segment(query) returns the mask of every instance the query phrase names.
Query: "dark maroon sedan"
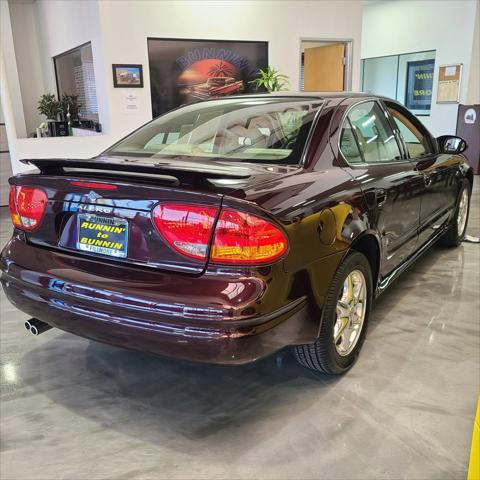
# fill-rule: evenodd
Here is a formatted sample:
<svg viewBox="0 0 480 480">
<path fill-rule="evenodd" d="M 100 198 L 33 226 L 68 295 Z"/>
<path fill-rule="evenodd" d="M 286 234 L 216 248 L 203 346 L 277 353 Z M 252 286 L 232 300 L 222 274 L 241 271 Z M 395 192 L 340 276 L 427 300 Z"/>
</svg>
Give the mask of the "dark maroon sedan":
<svg viewBox="0 0 480 480">
<path fill-rule="evenodd" d="M 456 137 L 434 138 L 407 109 L 390 99 L 348 94 L 291 94 L 229 97 L 185 106 L 166 114 L 134 132 L 98 157 L 88 160 L 28 160 L 40 171 L 11 177 L 10 210 L 15 232 L 1 255 L 2 283 L 9 300 L 33 318 L 25 324 L 36 335 L 53 326 L 98 341 L 175 357 L 224 364 L 247 363 L 292 345 L 299 361 L 307 367 L 333 374 L 343 373 L 354 364 L 365 337 L 372 302 L 391 282 L 437 240 L 456 247 L 465 236 L 473 175 L 462 154 L 466 142 Z"/>
</svg>

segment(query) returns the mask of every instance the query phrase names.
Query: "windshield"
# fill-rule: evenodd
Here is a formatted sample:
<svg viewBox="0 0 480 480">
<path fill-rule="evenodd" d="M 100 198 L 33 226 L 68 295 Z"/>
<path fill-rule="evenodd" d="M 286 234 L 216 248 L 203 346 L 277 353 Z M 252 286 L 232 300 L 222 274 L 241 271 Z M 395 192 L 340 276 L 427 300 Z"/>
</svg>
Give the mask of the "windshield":
<svg viewBox="0 0 480 480">
<path fill-rule="evenodd" d="M 319 98 L 277 98 L 253 97 L 248 99 L 227 99 L 207 101 L 186 106 L 167 113 L 141 128 L 115 145 L 106 153 L 111 155 L 162 157 L 178 157 L 219 158 L 228 160 L 288 164 L 298 164 L 302 156 L 307 137 L 315 115 L 321 105 Z"/>
</svg>

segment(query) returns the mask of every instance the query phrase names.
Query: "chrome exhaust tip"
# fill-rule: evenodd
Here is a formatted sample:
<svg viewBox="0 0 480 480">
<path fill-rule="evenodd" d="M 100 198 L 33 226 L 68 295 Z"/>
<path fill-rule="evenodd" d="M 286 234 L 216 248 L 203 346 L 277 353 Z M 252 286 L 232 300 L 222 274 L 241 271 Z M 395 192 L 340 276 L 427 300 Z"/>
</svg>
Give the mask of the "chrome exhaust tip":
<svg viewBox="0 0 480 480">
<path fill-rule="evenodd" d="M 25 322 L 25 327 L 29 332 L 35 336 L 37 336 L 51 329 L 53 327 L 46 323 L 34 318 L 31 318 L 31 319 Z"/>
</svg>

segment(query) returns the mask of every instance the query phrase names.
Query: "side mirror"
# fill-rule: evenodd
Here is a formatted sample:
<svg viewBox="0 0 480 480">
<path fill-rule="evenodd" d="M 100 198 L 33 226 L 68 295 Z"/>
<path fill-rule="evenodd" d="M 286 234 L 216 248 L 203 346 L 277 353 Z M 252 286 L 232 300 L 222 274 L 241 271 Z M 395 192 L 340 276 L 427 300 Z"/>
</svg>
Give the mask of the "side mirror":
<svg viewBox="0 0 480 480">
<path fill-rule="evenodd" d="M 467 147 L 466 143 L 461 137 L 452 136 L 444 135 L 446 136 L 441 136 L 437 138 L 439 148 L 442 153 L 451 154 L 459 154 L 465 151 Z"/>
</svg>

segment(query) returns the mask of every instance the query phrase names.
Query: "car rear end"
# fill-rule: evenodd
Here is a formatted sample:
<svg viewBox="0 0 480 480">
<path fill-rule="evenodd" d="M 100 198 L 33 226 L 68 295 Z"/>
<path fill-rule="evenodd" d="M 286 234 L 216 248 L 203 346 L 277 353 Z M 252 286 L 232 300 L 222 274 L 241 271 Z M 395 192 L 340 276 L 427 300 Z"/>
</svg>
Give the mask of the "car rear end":
<svg viewBox="0 0 480 480">
<path fill-rule="evenodd" d="M 240 363 L 254 360 L 294 342 L 302 342 L 305 298 L 288 298 L 288 277 L 282 266 L 289 247 L 285 230 L 266 212 L 249 204 L 220 194 L 175 187 L 167 181 L 165 185 L 136 181 L 67 175 L 31 174 L 11 178 L 10 211 L 15 228 L 12 238 L 4 248 L 1 259 L 2 283 L 9 300 L 22 311 L 52 326 L 89 338 L 130 348 L 189 359 L 220 363 Z"/>
<path fill-rule="evenodd" d="M 264 96 L 203 102 L 173 111 L 143 127 L 110 149 L 106 154 L 91 160 L 31 160 L 40 172 L 11 177 L 10 210 L 15 232 L 1 255 L 2 284 L 10 301 L 27 314 L 52 326 L 97 340 L 150 352 L 217 363 L 241 363 L 251 361 L 289 345 L 307 343 L 315 336 L 318 323 L 306 321 L 306 298 L 284 266 L 291 249 L 287 223 L 240 193 L 301 170 L 300 164 L 315 117 L 322 104 L 318 98 L 277 98 Z"/>
</svg>

